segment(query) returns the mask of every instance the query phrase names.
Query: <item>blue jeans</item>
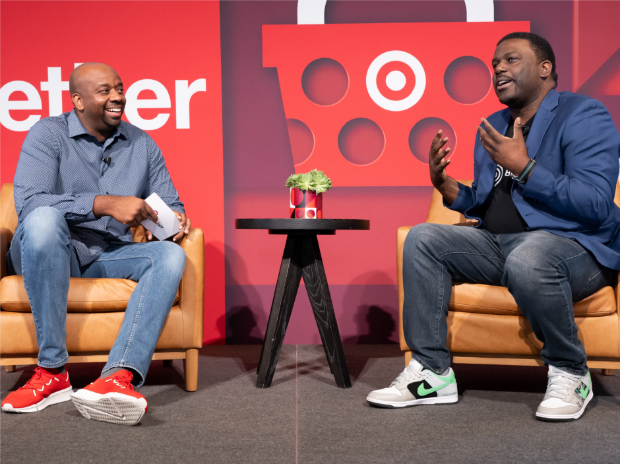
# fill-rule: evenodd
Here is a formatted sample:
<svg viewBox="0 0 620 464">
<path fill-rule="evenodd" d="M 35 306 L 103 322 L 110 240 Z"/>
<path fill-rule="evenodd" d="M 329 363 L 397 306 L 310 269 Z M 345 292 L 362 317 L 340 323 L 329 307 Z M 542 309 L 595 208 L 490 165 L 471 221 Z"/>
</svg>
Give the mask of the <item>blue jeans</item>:
<svg viewBox="0 0 620 464">
<path fill-rule="evenodd" d="M 433 224 L 421 224 L 410 229 L 405 242 L 403 261 L 404 304 L 403 311 L 403 326 L 406 343 L 414 352 L 413 356 L 424 366 L 439 374 L 450 366 L 450 353 L 446 345 L 447 335 L 447 319 L 453 281 L 501 286 L 507 287 L 538 338 L 544 345 L 540 355 L 546 365 L 552 365 L 575 375 L 585 375 L 587 371 L 587 357 L 574 320 L 573 302 L 578 301 L 613 283 L 617 273 L 599 264 L 590 252 L 575 241 L 542 230 L 511 234 L 493 234 L 485 230 L 468 227 Z"/>
<path fill-rule="evenodd" d="M 103 372 L 116 367 L 132 368 L 141 377 L 133 382 L 140 387 L 144 381 L 161 331 L 175 298 L 186 260 L 185 253 L 180 246 L 172 242 L 126 243 L 114 243 L 94 262 L 81 269 L 70 239 L 69 227 L 62 214 L 56 209 L 49 207 L 39 207 L 29 214 L 13 239 L 7 257 L 7 268 L 10 273 L 23 276 L 24 284 L 31 306 L 39 349 L 38 366 L 49 368 L 62 367 L 68 360 L 66 336 L 67 303 L 70 277 L 130 279 L 139 282 L 129 300 L 122 326 L 113 346 Z"/>
</svg>

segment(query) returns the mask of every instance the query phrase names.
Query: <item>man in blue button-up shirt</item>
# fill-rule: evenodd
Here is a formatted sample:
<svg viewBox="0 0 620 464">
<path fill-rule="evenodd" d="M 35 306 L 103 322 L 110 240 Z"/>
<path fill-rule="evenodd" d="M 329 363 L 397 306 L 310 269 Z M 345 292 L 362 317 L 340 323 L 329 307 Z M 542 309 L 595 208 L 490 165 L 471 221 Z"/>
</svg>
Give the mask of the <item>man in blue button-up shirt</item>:
<svg viewBox="0 0 620 464">
<path fill-rule="evenodd" d="M 137 423 L 147 410 L 146 400 L 132 388 L 143 383 L 159 336 L 174 300 L 185 263 L 185 253 L 176 243 L 152 241 L 152 234 L 147 232 L 148 243 L 133 243 L 130 229 L 149 217 L 157 223 L 157 216 L 144 199 L 155 192 L 176 213 L 181 223 L 173 241 L 178 242 L 189 232 L 191 226 L 165 164 L 161 151 L 147 133 L 121 120 L 125 105 L 123 85 L 117 73 L 108 65 L 88 63 L 75 68 L 69 81 L 74 110 L 56 117 L 44 118 L 32 127 L 24 142 L 14 180 L 18 224 L 7 258 L 8 272 L 22 276 L 31 305 L 39 348 L 38 367 L 33 378 L 21 389 L 8 395 L 2 403 L 3 411 L 34 412 L 53 404 L 72 399 L 84 417 L 118 423 Z M 138 282 L 126 309 L 124 321 L 100 378 L 86 388 L 73 393 L 64 366 L 68 359 L 66 344 L 66 312 L 70 277 L 107 278 L 125 278 Z"/>
</svg>

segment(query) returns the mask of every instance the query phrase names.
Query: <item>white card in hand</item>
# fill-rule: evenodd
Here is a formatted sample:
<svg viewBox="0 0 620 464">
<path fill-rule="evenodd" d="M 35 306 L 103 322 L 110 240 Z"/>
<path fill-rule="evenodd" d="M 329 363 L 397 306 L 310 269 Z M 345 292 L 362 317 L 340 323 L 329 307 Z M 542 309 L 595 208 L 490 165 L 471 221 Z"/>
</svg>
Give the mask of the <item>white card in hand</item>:
<svg viewBox="0 0 620 464">
<path fill-rule="evenodd" d="M 181 230 L 178 229 L 180 222 L 177 218 L 176 213 L 166 205 L 160 197 L 155 192 L 145 200 L 158 216 L 158 222 L 155 223 L 149 219 L 142 222 L 142 225 L 160 240 L 164 240 L 176 234 Z"/>
</svg>

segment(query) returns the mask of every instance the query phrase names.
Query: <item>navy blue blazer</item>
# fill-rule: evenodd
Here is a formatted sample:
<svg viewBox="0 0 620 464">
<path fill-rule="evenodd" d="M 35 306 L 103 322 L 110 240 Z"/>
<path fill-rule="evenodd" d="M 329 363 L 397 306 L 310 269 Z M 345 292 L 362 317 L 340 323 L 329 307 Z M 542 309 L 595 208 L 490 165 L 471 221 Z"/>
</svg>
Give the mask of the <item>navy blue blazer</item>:
<svg viewBox="0 0 620 464">
<path fill-rule="evenodd" d="M 620 209 L 614 203 L 614 196 L 619 174 L 620 148 L 620 136 L 606 108 L 598 101 L 582 95 L 551 90 L 540 105 L 527 139 L 528 156 L 536 160 L 537 164 L 525 185 L 514 182 L 512 197 L 516 207 L 527 224 L 529 230 L 545 230 L 557 235 L 576 240 L 593 253 L 597 260 L 606 267 L 620 270 Z M 477 134 L 474 152 L 474 181 L 471 188 L 459 183 L 459 194 L 450 208 L 464 214 L 467 218 L 480 220 L 478 227 L 482 226 L 481 211 L 485 210 L 491 200 L 497 164 L 489 157 Z M 501 134 L 505 134 L 510 118 L 509 108 L 490 115 L 488 122 Z"/>
</svg>

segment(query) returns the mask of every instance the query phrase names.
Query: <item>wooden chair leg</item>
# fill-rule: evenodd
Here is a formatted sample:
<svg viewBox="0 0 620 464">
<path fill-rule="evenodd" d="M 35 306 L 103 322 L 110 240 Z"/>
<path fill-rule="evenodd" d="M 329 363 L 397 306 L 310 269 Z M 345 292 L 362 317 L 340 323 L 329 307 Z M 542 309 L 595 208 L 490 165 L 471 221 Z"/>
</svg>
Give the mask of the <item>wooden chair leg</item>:
<svg viewBox="0 0 620 464">
<path fill-rule="evenodd" d="M 612 369 L 602 369 L 602 374 L 608 376 L 614 375 L 613 374 L 614 370 Z"/>
<path fill-rule="evenodd" d="M 5 368 L 6 372 L 14 372 L 16 369 L 16 365 L 6 365 Z"/>
<path fill-rule="evenodd" d="M 172 367 L 173 363 L 173 360 L 163 360 L 163 366 L 166 367 Z"/>
<path fill-rule="evenodd" d="M 192 392 L 197 390 L 198 370 L 198 361 L 199 363 L 198 349 L 188 349 L 186 352 L 186 359 L 184 359 L 184 366 L 186 386 L 186 391 Z"/>
</svg>

